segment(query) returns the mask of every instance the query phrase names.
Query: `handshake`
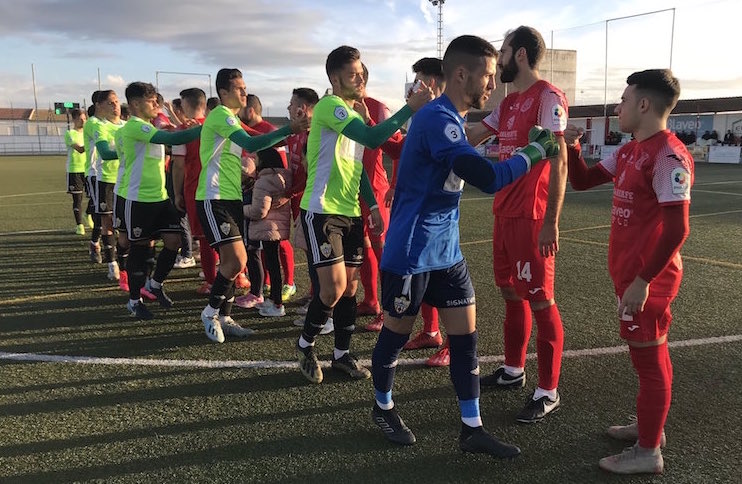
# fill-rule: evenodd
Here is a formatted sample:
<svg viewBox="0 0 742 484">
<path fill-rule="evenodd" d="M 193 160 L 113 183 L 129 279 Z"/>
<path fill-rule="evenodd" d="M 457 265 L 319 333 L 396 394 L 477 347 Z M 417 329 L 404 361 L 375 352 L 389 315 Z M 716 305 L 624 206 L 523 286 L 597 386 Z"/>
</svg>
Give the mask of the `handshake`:
<svg viewBox="0 0 742 484">
<path fill-rule="evenodd" d="M 529 144 L 517 150 L 515 154 L 521 154 L 526 157 L 529 164 L 529 169 L 534 164 L 547 158 L 553 157 L 559 154 L 559 145 L 556 138 L 552 132 L 539 126 L 533 126 L 529 131 L 528 140 L 529 138 Z"/>
</svg>

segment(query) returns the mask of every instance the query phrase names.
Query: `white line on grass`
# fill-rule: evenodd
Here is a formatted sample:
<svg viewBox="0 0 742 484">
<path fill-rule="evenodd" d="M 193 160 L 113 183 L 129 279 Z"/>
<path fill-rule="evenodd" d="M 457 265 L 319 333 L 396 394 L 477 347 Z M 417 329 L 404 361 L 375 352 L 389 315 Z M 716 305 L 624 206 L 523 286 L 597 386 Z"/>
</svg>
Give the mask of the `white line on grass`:
<svg viewBox="0 0 742 484">
<path fill-rule="evenodd" d="M 208 368 L 285 369 L 297 369 L 297 363 L 292 361 L 260 360 L 255 361 L 245 360 L 224 360 L 220 361 L 131 358 L 117 358 L 53 355 L 30 353 L 20 353 L 0 352 L 0 359 L 14 361 L 90 364 L 169 367 Z M 668 343 L 673 348 L 729 343 L 742 341 L 742 334 L 674 341 Z M 562 358 L 576 358 L 618 354 L 628 352 L 628 345 L 574 350 L 565 350 Z M 417 366 L 424 365 L 426 358 L 399 359 L 399 365 L 408 366 Z M 479 363 L 492 363 L 504 361 L 504 355 L 479 356 Z M 360 360 L 361 365 L 371 366 L 371 360 Z M 528 353 L 527 359 L 536 359 L 536 353 Z M 329 362 L 321 362 L 322 367 L 330 367 Z"/>
<path fill-rule="evenodd" d="M 68 193 L 65 191 L 49 191 L 51 192 L 46 192 L 26 193 L 20 194 L 4 195 L 0 196 L 0 199 L 5 198 L 25 197 L 27 196 L 46 195 L 51 194 Z"/>
<path fill-rule="evenodd" d="M 67 233 L 71 234 L 74 232 L 70 230 L 60 229 L 43 229 L 39 230 L 33 230 L 10 232 L 0 233 L 0 236 L 10 236 L 21 235 L 33 234 L 56 233 Z"/>
</svg>

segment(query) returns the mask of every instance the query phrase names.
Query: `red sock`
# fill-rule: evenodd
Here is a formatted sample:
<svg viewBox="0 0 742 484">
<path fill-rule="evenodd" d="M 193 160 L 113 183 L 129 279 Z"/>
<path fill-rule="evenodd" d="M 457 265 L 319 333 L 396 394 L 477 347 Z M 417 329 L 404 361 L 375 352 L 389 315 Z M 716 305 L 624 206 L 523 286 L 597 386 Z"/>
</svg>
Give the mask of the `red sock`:
<svg viewBox="0 0 742 484">
<path fill-rule="evenodd" d="M 436 308 L 425 303 L 421 304 L 421 313 L 423 321 L 423 332 L 430 333 L 434 333 L 439 331 L 438 312 Z"/>
<path fill-rule="evenodd" d="M 208 243 L 205 239 L 200 239 L 200 246 L 201 266 L 204 273 L 205 281 L 210 284 L 214 283 L 216 276 L 216 269 L 217 253 Z"/>
<path fill-rule="evenodd" d="M 528 301 L 522 300 L 506 300 L 506 313 L 504 327 L 505 365 L 522 368 L 525 366 L 527 346 L 532 327 L 532 321 L 530 307 Z"/>
<path fill-rule="evenodd" d="M 633 365 L 639 377 L 639 393 L 637 397 L 637 420 L 639 435 L 639 446 L 645 448 L 659 448 L 662 433 L 671 402 L 672 374 L 672 367 L 666 342 L 661 345 L 642 348 L 630 347 L 630 353 Z"/>
<path fill-rule="evenodd" d="M 279 253 L 280 263 L 284 271 L 284 284 L 290 285 L 294 285 L 294 254 L 293 247 L 289 240 L 281 240 L 279 246 Z"/>
<path fill-rule="evenodd" d="M 364 247 L 364 260 L 360 272 L 361 283 L 362 283 L 364 290 L 364 297 L 363 304 L 373 307 L 378 307 L 378 268 L 379 262 L 373 249 L 369 247 Z"/>
<path fill-rule="evenodd" d="M 564 340 L 562 320 L 556 304 L 552 305 L 539 311 L 534 311 L 534 315 L 537 323 L 537 347 L 539 378 L 539 387 L 545 390 L 551 390 L 557 388 L 559 379 Z"/>
</svg>

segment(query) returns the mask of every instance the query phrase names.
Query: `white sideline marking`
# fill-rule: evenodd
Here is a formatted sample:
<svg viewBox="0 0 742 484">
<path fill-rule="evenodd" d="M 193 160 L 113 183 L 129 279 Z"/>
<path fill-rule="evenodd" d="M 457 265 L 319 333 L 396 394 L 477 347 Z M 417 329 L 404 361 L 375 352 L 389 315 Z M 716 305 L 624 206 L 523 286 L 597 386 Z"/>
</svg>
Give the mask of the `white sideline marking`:
<svg viewBox="0 0 742 484">
<path fill-rule="evenodd" d="M 194 360 L 147 359 L 139 358 L 116 358 L 52 355 L 29 353 L 18 353 L 0 352 L 0 360 L 90 364 L 171 367 L 206 368 L 289 369 L 294 369 L 298 367 L 296 362 L 290 361 L 260 360 L 256 361 L 244 360 L 224 360 L 220 361 Z M 675 341 L 669 342 L 669 347 L 675 348 L 727 343 L 742 341 L 742 334 Z M 567 350 L 563 351 L 563 358 L 576 358 L 588 356 L 597 356 L 618 354 L 628 352 L 628 345 L 621 346 Z M 399 359 L 399 365 L 408 366 L 423 366 L 427 358 L 416 359 Z M 504 354 L 495 356 L 479 356 L 479 363 L 492 363 L 504 361 Z M 363 366 L 371 366 L 371 360 L 358 360 Z M 536 359 L 536 353 L 528 353 L 527 360 Z M 330 362 L 321 362 L 322 366 L 326 368 L 330 366 Z"/>
<path fill-rule="evenodd" d="M 67 233 L 71 234 L 75 233 L 71 230 L 59 229 L 43 229 L 39 230 L 30 230 L 24 231 L 10 232 L 0 233 L 0 236 L 10 236 L 32 234 L 55 233 Z"/>
<path fill-rule="evenodd" d="M 4 195 L 0 196 L 0 199 L 5 198 L 25 197 L 27 196 L 46 195 L 51 194 L 68 193 L 65 191 L 52 191 L 48 192 L 44 192 L 28 193 L 18 194 Z"/>
</svg>

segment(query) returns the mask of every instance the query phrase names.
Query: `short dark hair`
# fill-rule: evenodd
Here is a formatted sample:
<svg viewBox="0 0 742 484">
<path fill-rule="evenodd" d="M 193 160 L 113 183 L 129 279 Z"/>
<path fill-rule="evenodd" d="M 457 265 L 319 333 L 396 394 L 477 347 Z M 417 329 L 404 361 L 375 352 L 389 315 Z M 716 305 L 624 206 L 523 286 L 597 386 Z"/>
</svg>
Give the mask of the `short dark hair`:
<svg viewBox="0 0 742 484">
<path fill-rule="evenodd" d="M 669 113 L 675 106 L 680 94 L 680 87 L 679 80 L 675 77 L 670 69 L 651 69 L 642 71 L 635 72 L 629 76 L 626 81 L 629 86 L 635 86 L 641 95 L 645 95 L 651 98 L 658 114 L 663 115 Z"/>
<path fill-rule="evenodd" d="M 129 108 L 127 104 L 121 104 L 120 108 L 121 112 L 120 117 L 123 119 L 128 119 L 130 116 L 130 112 Z"/>
<path fill-rule="evenodd" d="M 94 104 L 98 102 L 98 97 L 102 91 L 98 90 L 97 90 L 92 93 L 91 98 L 92 103 Z"/>
<path fill-rule="evenodd" d="M 254 94 L 247 94 L 246 108 L 251 108 L 260 116 L 262 116 L 262 104 L 258 96 Z"/>
<path fill-rule="evenodd" d="M 369 71 L 367 67 L 364 63 L 360 63 L 362 64 L 363 78 L 365 84 L 369 83 L 368 82 L 369 76 Z"/>
<path fill-rule="evenodd" d="M 87 111 L 88 117 L 91 117 L 95 115 L 95 104 L 91 104 L 87 109 Z"/>
<path fill-rule="evenodd" d="M 192 107 L 196 108 L 204 106 L 206 103 L 206 94 L 202 89 L 198 88 L 189 88 L 182 90 L 179 94 L 180 98 L 187 103 Z"/>
<path fill-rule="evenodd" d="M 296 96 L 303 101 L 312 106 L 318 103 L 319 99 L 318 94 L 311 88 L 302 87 L 293 89 L 292 94 Z"/>
<path fill-rule="evenodd" d="M 257 152 L 258 160 L 258 169 L 271 168 L 282 168 L 284 167 L 282 158 L 276 149 L 272 148 L 268 148 Z"/>
<path fill-rule="evenodd" d="M 326 72 L 328 76 L 340 70 L 347 64 L 360 59 L 360 53 L 358 49 L 345 45 L 343 45 L 333 50 L 328 56 L 326 60 Z"/>
<path fill-rule="evenodd" d="M 171 105 L 172 105 L 174 109 L 181 109 L 182 111 L 182 102 L 181 98 L 177 97 L 179 98 L 175 98 L 171 101 Z"/>
<path fill-rule="evenodd" d="M 157 91 L 155 87 L 150 83 L 140 82 L 131 82 L 126 88 L 125 95 L 128 103 L 131 104 L 133 100 L 138 99 L 142 99 L 151 97 L 157 95 Z"/>
<path fill-rule="evenodd" d="M 218 106 L 220 105 L 220 99 L 217 97 L 209 97 L 206 102 L 206 106 L 208 110 L 212 110 Z"/>
<path fill-rule="evenodd" d="M 108 97 L 115 91 L 111 90 L 103 90 L 99 91 L 96 91 L 97 95 L 97 97 L 94 92 L 95 99 L 94 103 L 100 103 L 108 99 Z"/>
<path fill-rule="evenodd" d="M 506 33 L 505 39 L 509 41 L 513 54 L 520 48 L 525 48 L 529 66 L 533 69 L 537 68 L 545 54 L 546 48 L 544 40 L 540 33 L 534 28 L 526 26 L 519 26 L 519 27 Z"/>
<path fill-rule="evenodd" d="M 444 79 L 443 62 L 440 58 L 425 57 L 420 59 L 412 65 L 413 72 L 428 76 L 432 76 L 438 79 L 442 80 Z"/>
<path fill-rule="evenodd" d="M 235 68 L 223 68 L 218 71 L 215 82 L 217 91 L 217 96 L 221 99 L 220 89 L 229 90 L 232 79 L 240 79 L 243 77 L 241 71 Z"/>
<path fill-rule="evenodd" d="M 497 51 L 491 43 L 480 37 L 471 35 L 462 35 L 451 41 L 446 50 L 442 61 L 444 73 L 446 77 L 452 75 L 455 69 L 460 66 L 464 66 L 471 71 L 475 70 L 480 64 L 482 57 L 486 57 L 497 58 Z"/>
<path fill-rule="evenodd" d="M 83 111 L 79 108 L 73 108 L 70 112 L 72 119 L 79 119 Z"/>
</svg>

